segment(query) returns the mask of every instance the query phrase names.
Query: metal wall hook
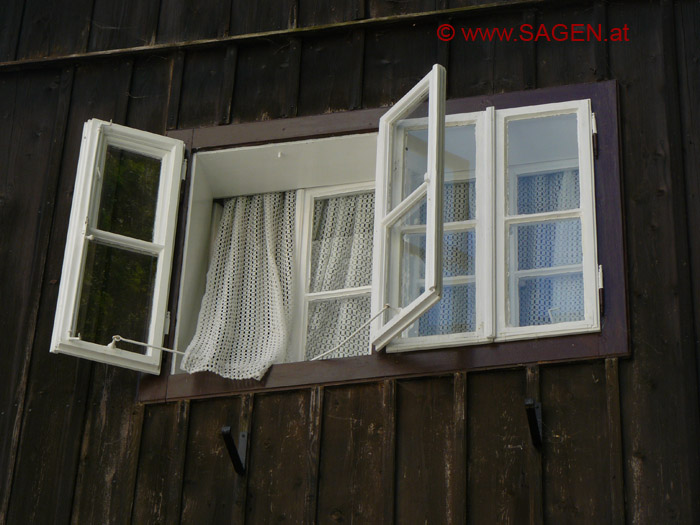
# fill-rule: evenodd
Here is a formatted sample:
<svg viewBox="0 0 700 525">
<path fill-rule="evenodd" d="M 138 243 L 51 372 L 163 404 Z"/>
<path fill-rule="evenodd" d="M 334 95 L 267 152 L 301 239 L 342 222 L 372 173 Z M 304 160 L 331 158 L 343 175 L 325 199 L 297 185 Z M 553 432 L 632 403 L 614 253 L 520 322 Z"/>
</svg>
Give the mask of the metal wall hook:
<svg viewBox="0 0 700 525">
<path fill-rule="evenodd" d="M 222 437 L 227 449 L 235 471 L 240 475 L 244 475 L 245 473 L 247 442 L 247 432 L 239 432 L 238 447 L 235 443 L 231 434 L 231 426 L 224 426 L 221 430 Z"/>
<path fill-rule="evenodd" d="M 538 450 L 541 449 L 542 443 L 542 406 L 540 402 L 536 402 L 533 398 L 525 398 L 525 406 L 532 443 Z"/>
</svg>

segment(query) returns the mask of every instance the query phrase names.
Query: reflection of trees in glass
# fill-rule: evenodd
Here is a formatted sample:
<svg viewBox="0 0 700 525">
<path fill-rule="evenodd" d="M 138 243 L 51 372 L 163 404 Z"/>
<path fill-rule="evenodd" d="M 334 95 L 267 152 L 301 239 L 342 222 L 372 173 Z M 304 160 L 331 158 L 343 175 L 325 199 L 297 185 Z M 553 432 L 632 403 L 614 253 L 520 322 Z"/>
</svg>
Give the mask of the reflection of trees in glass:
<svg viewBox="0 0 700 525">
<path fill-rule="evenodd" d="M 103 344 L 110 343 L 113 335 L 118 334 L 124 337 L 141 341 L 147 341 L 150 324 L 150 317 L 157 261 L 156 257 L 129 251 L 92 242 L 88 243 L 83 282 L 76 330 L 83 340 Z M 146 348 L 121 342 L 119 348 L 145 354 Z"/>
<path fill-rule="evenodd" d="M 120 149 L 113 146 L 108 146 L 106 152 L 97 228 L 103 230 L 143 240 L 152 241 L 161 164 L 160 160 Z"/>
</svg>

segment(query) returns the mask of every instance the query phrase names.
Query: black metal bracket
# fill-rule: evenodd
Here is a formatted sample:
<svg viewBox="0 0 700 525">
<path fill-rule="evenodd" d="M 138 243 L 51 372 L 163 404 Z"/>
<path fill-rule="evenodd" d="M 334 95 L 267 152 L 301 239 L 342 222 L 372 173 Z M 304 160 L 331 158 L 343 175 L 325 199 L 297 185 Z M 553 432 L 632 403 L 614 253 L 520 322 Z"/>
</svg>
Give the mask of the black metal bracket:
<svg viewBox="0 0 700 525">
<path fill-rule="evenodd" d="M 533 444 L 538 450 L 541 449 L 542 443 L 542 412 L 541 403 L 531 398 L 525 398 L 525 405 L 531 438 Z"/>
<path fill-rule="evenodd" d="M 221 434 L 236 472 L 240 475 L 245 475 L 247 440 L 248 437 L 247 432 L 239 432 L 238 448 L 233 439 L 230 426 L 224 426 L 221 430 Z"/>
</svg>

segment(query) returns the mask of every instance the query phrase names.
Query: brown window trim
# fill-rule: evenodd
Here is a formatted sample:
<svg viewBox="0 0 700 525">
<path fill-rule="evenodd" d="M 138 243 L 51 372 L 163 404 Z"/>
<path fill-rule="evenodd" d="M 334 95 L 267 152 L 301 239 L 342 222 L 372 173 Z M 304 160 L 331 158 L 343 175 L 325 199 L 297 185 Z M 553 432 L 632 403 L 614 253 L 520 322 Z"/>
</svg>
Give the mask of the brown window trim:
<svg viewBox="0 0 700 525">
<path fill-rule="evenodd" d="M 394 354 L 381 353 L 357 357 L 273 365 L 262 381 L 234 381 L 209 372 L 170 375 L 170 358 L 164 359 L 161 376 L 143 376 L 139 389 L 139 400 L 144 403 L 235 394 L 245 392 L 289 389 L 321 384 L 325 385 L 447 373 L 455 371 L 519 366 L 544 362 L 559 362 L 629 355 L 628 324 L 619 152 L 617 85 L 615 81 L 602 82 L 451 100 L 447 101 L 447 114 L 478 111 L 490 106 L 501 109 L 590 98 L 596 116 L 598 132 L 598 155 L 594 162 L 596 202 L 598 257 L 604 271 L 602 329 L 600 333 L 553 337 Z M 199 129 L 173 130 L 167 135 L 184 140 L 190 156 L 197 151 L 375 131 L 385 108 L 322 115 Z M 174 312 L 178 297 L 186 215 L 187 188 L 181 199 L 176 251 L 171 284 L 170 312 Z M 174 334 L 176 318 L 172 315 L 170 334 Z"/>
</svg>

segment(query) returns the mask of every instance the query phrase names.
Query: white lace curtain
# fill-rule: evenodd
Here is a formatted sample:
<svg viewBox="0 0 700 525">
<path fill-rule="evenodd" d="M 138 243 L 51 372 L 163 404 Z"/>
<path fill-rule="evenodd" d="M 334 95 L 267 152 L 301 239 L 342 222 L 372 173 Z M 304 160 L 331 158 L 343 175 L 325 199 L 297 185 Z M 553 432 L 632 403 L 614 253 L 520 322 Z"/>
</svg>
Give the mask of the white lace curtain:
<svg viewBox="0 0 700 525">
<path fill-rule="evenodd" d="M 188 372 L 210 371 L 231 379 L 261 379 L 272 363 L 283 360 L 288 342 L 292 299 L 294 239 L 295 191 L 232 198 L 226 202 L 211 259 L 195 336 L 186 350 L 181 367 Z"/>
</svg>

